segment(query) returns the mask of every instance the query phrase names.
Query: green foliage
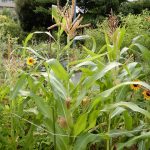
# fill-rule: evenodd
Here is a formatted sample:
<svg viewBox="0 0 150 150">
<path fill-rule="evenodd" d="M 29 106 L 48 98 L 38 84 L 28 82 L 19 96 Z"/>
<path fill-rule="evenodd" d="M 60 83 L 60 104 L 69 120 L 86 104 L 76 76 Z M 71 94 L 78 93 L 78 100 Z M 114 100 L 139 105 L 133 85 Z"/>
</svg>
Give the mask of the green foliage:
<svg viewBox="0 0 150 150">
<path fill-rule="evenodd" d="M 132 14 L 126 15 L 128 16 L 123 16 L 122 14 L 118 15 L 118 19 L 120 23 L 120 26 L 124 26 L 126 30 L 126 33 L 124 37 L 122 47 L 124 47 L 131 44 L 132 40 L 136 40 L 143 45 L 149 49 L 150 47 L 149 45 L 150 41 L 150 33 L 149 31 L 150 27 L 149 18 L 150 12 L 146 10 L 140 14 L 136 15 Z M 101 49 L 106 43 L 105 39 L 105 35 L 104 33 L 105 31 L 109 32 L 108 18 L 106 18 L 101 24 L 101 22 L 97 24 L 98 28 L 94 29 L 85 29 L 85 34 L 87 34 L 94 37 L 96 41 L 97 47 L 96 49 L 97 51 Z M 85 44 L 87 47 L 91 48 L 91 43 L 88 41 L 86 41 Z M 135 38 L 136 37 L 138 38 Z"/>
<path fill-rule="evenodd" d="M 48 143 L 45 145 L 41 145 L 41 149 L 46 149 L 49 147 L 57 149 L 81 149 L 85 150 L 91 147 L 95 144 L 97 149 L 111 149 L 116 146 L 121 149 L 127 146 L 129 147 L 144 141 L 143 147 L 150 147 L 147 144 L 145 139 L 149 140 L 147 130 L 150 117 L 148 101 L 144 101 L 143 97 L 140 93 L 145 89 L 150 90 L 150 85 L 141 81 L 132 81 L 136 78 L 139 78 L 143 68 L 143 65 L 136 62 L 132 59 L 128 60 L 132 54 L 132 47 L 136 45 L 140 47 L 140 53 L 144 58 L 146 50 L 144 47 L 138 45 L 137 41 L 132 42 L 128 49 L 129 54 L 121 48 L 125 34 L 125 28 L 118 28 L 113 34 L 112 41 L 109 41 L 109 37 L 105 34 L 106 45 L 104 49 L 99 51 L 89 50 L 87 47 L 83 46 L 85 58 L 75 61 L 67 63 L 67 70 L 64 69 L 62 65 L 58 60 L 45 58 L 43 54 L 37 51 L 27 47 L 28 41 L 32 39 L 33 34 L 40 34 L 37 32 L 29 35 L 25 41 L 25 54 L 28 54 L 28 51 L 37 58 L 37 64 L 31 68 L 26 68 L 19 78 L 10 95 L 11 104 L 9 109 L 13 119 L 11 122 L 12 130 L 10 137 L 12 140 L 11 144 L 14 148 L 19 147 L 23 148 L 27 142 L 31 148 L 38 147 L 39 140 Z M 133 94 L 133 91 L 129 90 L 129 85 L 141 85 L 141 89 Z M 81 77 L 76 79 L 75 83 L 72 77 L 77 75 L 76 71 L 80 71 Z M 68 56 L 70 56 L 71 47 L 69 42 L 64 49 L 68 50 Z M 86 40 L 88 36 L 79 36 L 74 39 L 85 39 Z M 44 72 L 40 70 L 40 66 L 44 68 Z M 95 42 L 91 40 L 93 44 L 92 47 L 95 47 Z M 121 89 L 126 89 L 124 94 Z M 20 137 L 17 142 L 16 141 L 16 137 Z M 34 138 L 35 132 L 38 137 Z M 21 139 L 25 139 L 23 144 Z M 26 129 L 26 133 L 22 132 Z M 142 81 L 144 78 L 140 77 Z M 20 122 L 19 125 L 15 123 Z"/>
<path fill-rule="evenodd" d="M 26 31 L 31 31 L 35 26 L 35 29 L 39 29 L 41 27 L 45 27 L 45 29 L 51 25 L 52 25 L 51 11 L 51 7 L 54 3 L 56 6 L 57 2 L 56 0 L 16 0 L 16 10 L 19 17 L 19 19 L 21 23 L 21 27 Z M 89 0 L 87 1 L 77 1 L 77 5 L 85 9 L 86 10 L 87 8 L 88 12 L 85 14 L 85 18 L 92 18 L 94 17 L 93 21 L 91 21 L 91 23 L 93 22 L 93 25 L 96 25 L 95 18 L 99 18 L 99 14 L 101 16 L 105 16 L 109 14 L 112 8 L 113 10 L 113 11 L 117 13 L 120 5 L 123 2 L 127 0 L 102 0 L 96 1 L 98 0 L 93 1 Z M 61 0 L 59 2 L 60 6 L 64 6 L 66 2 L 67 1 Z M 85 19 L 86 23 L 88 20 Z"/>
<path fill-rule="evenodd" d="M 57 4 L 57 1 L 55 0 L 16 0 L 16 11 L 19 17 L 20 22 L 22 27 L 24 31 L 30 31 L 34 29 L 34 31 L 43 28 L 41 29 L 47 30 L 45 29 L 51 25 L 52 25 L 51 8 L 51 7 L 53 4 Z M 63 5 L 64 5 L 65 1 L 60 1 L 60 4 Z"/>
<path fill-rule="evenodd" d="M 122 25 L 126 27 L 126 35 L 124 41 L 124 45 L 129 45 L 131 40 L 135 37 L 138 36 L 142 35 L 142 37 L 138 39 L 138 42 L 147 47 L 148 48 L 150 48 L 149 46 L 150 32 L 150 27 L 149 18 L 148 20 L 150 13 L 149 11 L 143 11 L 141 14 L 137 15 L 129 14 L 129 15 L 125 17 L 121 17 L 121 19 Z"/>
<path fill-rule="evenodd" d="M 130 20 L 131 18 L 136 28 L 142 32 L 147 36 L 147 28 L 149 28 L 149 24 L 145 22 L 146 26 L 138 26 L 144 20 L 141 18 L 149 16 L 149 12 L 145 12 L 140 16 L 130 15 L 126 18 L 122 17 L 122 22 L 124 27 L 117 27 L 114 32 L 110 32 L 106 19 L 98 30 L 91 31 L 87 30 L 88 35 L 75 36 L 70 40 L 67 36 L 67 45 L 61 43 L 61 38 L 63 38 L 63 24 L 58 28 L 58 32 L 55 39 L 50 32 L 34 32 L 29 34 L 23 42 L 23 47 L 15 47 L 5 59 L 4 67 L 8 69 L 10 67 L 10 71 L 4 71 L 5 79 L 0 85 L 0 149 L 36 149 L 45 150 L 49 149 L 60 150 L 75 150 L 79 149 L 83 150 L 92 149 L 101 150 L 122 149 L 150 149 L 150 135 L 149 131 L 150 113 L 150 97 L 149 93 L 145 96 L 144 92 L 150 92 L 149 66 L 149 62 L 150 53 L 149 49 L 142 45 L 144 43 L 140 39 L 141 35 L 132 29 Z M 50 37 L 53 41 L 49 48 L 49 43 L 30 44 L 35 35 L 39 36 L 44 33 Z M 37 61 L 32 65 L 24 64 L 28 57 Z M 74 40 L 78 41 L 80 45 L 75 48 L 71 48 Z M 134 39 L 129 42 L 128 34 L 135 34 Z M 2 23 L 8 22 L 7 17 L 1 16 Z M 51 50 L 56 51 L 55 58 L 51 58 Z M 13 67 L 15 70 L 16 74 L 10 74 Z M 57 15 L 53 12 L 53 16 L 57 22 Z M 133 90 L 130 86 L 138 87 L 138 90 Z M 23 62 L 23 66 L 18 67 L 19 62 Z M 80 43 L 80 40 L 85 41 L 85 45 Z M 77 58 L 75 51 L 80 54 Z M 8 42 L 10 45 L 10 36 Z M 3 59 L 3 53 L 0 58 Z M 10 82 L 14 77 L 14 80 Z"/>
<path fill-rule="evenodd" d="M 15 11 L 15 10 L 8 8 L 4 8 L 0 10 L 0 14 L 8 17 L 13 19 L 13 20 L 17 21 L 17 15 Z"/>
<path fill-rule="evenodd" d="M 1 41 L 3 38 L 3 41 L 6 40 L 8 35 L 9 35 L 13 38 L 18 38 L 19 41 L 23 40 L 24 36 L 25 33 L 23 33 L 21 28 L 18 22 L 16 22 L 12 19 L 4 15 L 0 15 L 0 26 L 1 34 L 0 32 L 1 36 L 0 34 L 1 38 Z"/>
<path fill-rule="evenodd" d="M 124 15 L 128 15 L 130 13 L 134 14 L 138 14 L 142 13 L 143 10 L 146 9 L 150 10 L 150 1 L 148 0 L 144 0 L 146 1 L 142 1 L 128 2 L 122 3 L 120 9 L 119 7 L 119 12 L 123 13 Z"/>
</svg>

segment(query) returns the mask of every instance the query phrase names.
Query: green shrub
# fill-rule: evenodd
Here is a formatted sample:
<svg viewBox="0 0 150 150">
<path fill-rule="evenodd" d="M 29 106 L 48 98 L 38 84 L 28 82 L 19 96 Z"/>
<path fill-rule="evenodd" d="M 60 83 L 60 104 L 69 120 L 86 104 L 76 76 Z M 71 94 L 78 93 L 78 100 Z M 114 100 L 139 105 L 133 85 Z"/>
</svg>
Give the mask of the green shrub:
<svg viewBox="0 0 150 150">
<path fill-rule="evenodd" d="M 150 21 L 148 21 L 149 15 L 150 15 L 150 11 L 143 11 L 141 14 L 137 15 L 130 14 L 127 16 L 121 17 L 122 26 L 125 26 L 126 28 L 126 35 L 124 41 L 124 45 L 129 45 L 133 38 L 137 36 L 141 35 L 144 36 L 137 41 L 142 44 L 148 48 L 150 48 L 150 44 L 149 46 L 150 40 Z"/>
<path fill-rule="evenodd" d="M 130 13 L 134 14 L 138 14 L 142 13 L 143 10 L 146 9 L 150 10 L 150 1 L 148 0 L 149 1 L 145 1 L 141 2 L 143 1 L 139 2 L 140 1 L 134 2 L 126 2 L 122 3 L 120 9 L 119 7 L 119 12 L 123 13 L 124 15 L 128 15 Z"/>
<path fill-rule="evenodd" d="M 149 46 L 150 40 L 150 21 L 149 17 L 150 15 L 150 11 L 145 10 L 140 14 L 138 15 L 130 14 L 126 16 L 120 15 L 118 15 L 118 19 L 120 23 L 120 26 L 125 26 L 126 30 L 126 35 L 125 33 L 124 41 L 122 45 L 122 47 L 127 46 L 131 44 L 133 38 L 138 36 L 142 36 L 138 39 L 138 42 L 145 46 L 145 47 L 150 48 L 150 44 Z M 108 18 L 107 18 L 101 23 L 99 23 L 97 24 L 98 28 L 96 29 L 86 29 L 85 32 L 87 34 L 94 37 L 96 41 L 97 46 L 97 50 L 98 50 L 105 44 L 105 40 L 104 33 L 106 30 L 107 32 L 109 31 Z M 91 43 L 87 42 L 85 43 L 87 47 L 91 48 L 90 44 Z"/>
<path fill-rule="evenodd" d="M 13 38 L 18 38 L 19 42 L 20 42 L 24 39 L 25 35 L 25 34 L 22 30 L 18 22 L 16 22 L 12 19 L 4 15 L 0 15 L 0 26 L 1 34 L 1 38 L 3 38 L 3 40 L 7 40 L 7 36 L 8 34 Z"/>
</svg>

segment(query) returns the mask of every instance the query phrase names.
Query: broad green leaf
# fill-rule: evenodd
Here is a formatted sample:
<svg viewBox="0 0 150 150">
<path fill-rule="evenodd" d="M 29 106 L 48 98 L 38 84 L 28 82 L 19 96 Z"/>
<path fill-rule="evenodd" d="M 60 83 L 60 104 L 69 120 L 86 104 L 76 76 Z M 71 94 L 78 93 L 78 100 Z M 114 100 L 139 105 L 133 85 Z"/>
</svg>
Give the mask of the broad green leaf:
<svg viewBox="0 0 150 150">
<path fill-rule="evenodd" d="M 134 43 L 134 45 L 138 47 L 142 53 L 143 59 L 149 63 L 150 63 L 150 59 L 149 61 L 150 56 L 150 52 L 147 48 L 142 45 L 138 43 Z"/>
<path fill-rule="evenodd" d="M 26 80 L 26 74 L 22 74 L 18 81 L 17 82 L 14 88 L 13 87 L 13 91 L 11 93 L 10 99 L 13 99 L 11 100 L 15 99 L 21 89 L 24 85 Z"/>
<path fill-rule="evenodd" d="M 52 111 L 50 107 L 51 106 L 47 106 L 49 105 L 45 103 L 43 98 L 42 98 L 38 96 L 33 93 L 32 92 L 30 96 L 32 97 L 40 111 L 44 116 L 50 119 L 52 119 Z"/>
<path fill-rule="evenodd" d="M 132 146 L 132 145 L 137 143 L 138 140 L 145 139 L 150 139 L 150 132 L 146 132 L 148 133 L 143 133 L 142 135 L 136 136 L 130 140 L 127 141 L 127 142 L 120 144 L 118 144 L 118 150 L 122 150 L 125 148 L 123 147 L 128 147 Z"/>
<path fill-rule="evenodd" d="M 82 46 L 83 50 L 85 50 L 86 51 L 88 55 L 92 56 L 96 56 L 97 54 L 87 48 L 88 47 Z"/>
<path fill-rule="evenodd" d="M 67 95 L 67 93 L 66 89 L 63 85 L 61 81 L 54 76 L 53 72 L 49 73 L 45 72 L 41 72 L 41 76 L 42 75 L 45 77 L 46 81 L 50 83 L 52 87 L 54 93 L 53 94 L 58 96 L 62 98 L 62 99 L 66 99 Z"/>
<path fill-rule="evenodd" d="M 90 112 L 88 119 L 89 117 L 88 121 L 88 125 L 89 124 L 87 129 L 85 130 L 88 130 L 92 128 L 96 125 L 96 121 L 99 113 L 99 110 L 95 110 L 92 112 Z"/>
<path fill-rule="evenodd" d="M 21 47 L 24 48 L 29 51 L 31 52 L 37 57 L 44 60 L 46 59 L 38 53 L 30 47 Z"/>
<path fill-rule="evenodd" d="M 82 36 L 77 36 L 73 39 L 76 40 L 81 40 L 92 39 L 93 44 L 92 49 L 92 50 L 90 51 L 95 52 L 96 48 L 96 42 L 94 38 L 94 37 L 87 35 L 80 35 Z"/>
<path fill-rule="evenodd" d="M 58 95 L 59 96 L 63 99 L 66 99 L 67 97 L 67 92 L 65 88 L 61 82 L 54 76 L 51 74 L 50 78 L 50 82 L 53 88 L 54 95 Z"/>
<path fill-rule="evenodd" d="M 28 34 L 28 35 L 23 43 L 24 48 L 23 49 L 23 57 L 25 57 L 26 52 L 26 48 L 29 40 L 31 40 L 33 36 L 33 33 L 32 33 Z"/>
<path fill-rule="evenodd" d="M 24 47 L 26 47 L 29 40 L 31 40 L 33 36 L 33 33 L 29 33 L 24 42 Z"/>
<path fill-rule="evenodd" d="M 122 50 L 121 49 L 120 56 L 127 52 L 129 49 L 128 47 L 124 47 Z"/>
<path fill-rule="evenodd" d="M 82 114 L 78 117 L 73 129 L 73 135 L 76 136 L 78 135 L 85 130 L 87 123 L 87 118 L 88 114 L 86 113 L 84 114 Z"/>
<path fill-rule="evenodd" d="M 126 85 L 137 84 L 141 85 L 149 90 L 150 90 L 150 85 L 147 84 L 147 83 L 139 81 L 135 82 L 127 82 L 121 83 L 113 87 L 112 88 L 105 91 L 99 94 L 99 96 L 106 97 L 110 96 L 113 91 L 121 87 Z"/>
<path fill-rule="evenodd" d="M 138 112 L 144 115 L 148 118 L 150 119 L 150 113 L 147 111 L 141 108 L 137 105 L 131 102 L 121 102 L 117 103 L 108 105 L 102 110 L 100 111 L 109 111 L 113 109 L 116 109 L 118 107 L 122 107 L 130 109 L 135 112 Z"/>
<path fill-rule="evenodd" d="M 105 76 L 106 73 L 111 70 L 114 69 L 114 68 L 119 66 L 123 64 L 117 62 L 114 62 L 110 63 L 102 70 L 97 69 L 96 72 L 97 73 L 95 73 L 91 76 L 85 79 L 82 84 L 83 89 L 82 90 L 80 93 L 82 93 L 78 96 L 76 106 L 78 106 L 81 102 L 82 100 L 85 96 L 88 89 L 92 87 L 97 80 L 100 79 Z"/>
<path fill-rule="evenodd" d="M 54 17 L 56 24 L 59 24 L 61 19 L 63 18 L 59 15 L 58 11 L 58 7 L 56 5 L 52 5 L 52 20 Z"/>
<path fill-rule="evenodd" d="M 119 102 L 121 100 L 126 99 L 126 93 L 128 92 L 129 88 L 126 86 L 124 86 L 120 88 L 117 92 L 118 92 L 116 96 L 116 102 Z"/>
<path fill-rule="evenodd" d="M 133 131 L 123 130 L 125 129 L 121 130 L 113 129 L 115 130 L 112 130 L 108 133 L 106 134 L 110 137 L 113 138 L 125 136 L 128 137 L 133 137 L 134 135 L 135 134 L 140 131 Z"/>
<path fill-rule="evenodd" d="M 87 61 L 91 61 L 96 60 L 101 57 L 107 55 L 107 53 L 102 53 L 104 54 L 101 54 L 91 57 L 80 60 L 74 61 L 69 63 L 70 66 L 73 65 L 81 63 Z"/>
<path fill-rule="evenodd" d="M 131 115 L 130 115 L 128 111 L 126 111 L 122 114 L 124 115 L 124 119 L 125 127 L 127 130 L 131 130 L 132 128 L 132 124 L 133 124 Z"/>
<path fill-rule="evenodd" d="M 85 80 L 84 84 L 83 82 L 83 87 L 89 88 L 92 84 L 93 85 L 94 82 L 101 78 L 109 71 L 115 68 L 116 67 L 120 66 L 121 65 L 123 64 L 116 62 L 111 62 L 113 63 L 109 63 L 104 69 L 100 71 L 98 68 L 96 73 L 94 73 L 94 75 Z"/>
<path fill-rule="evenodd" d="M 117 107 L 111 114 L 111 119 L 118 115 L 119 115 L 126 110 L 127 109 L 125 109 L 121 107 Z"/>
<path fill-rule="evenodd" d="M 81 67 L 88 66 L 96 66 L 96 64 L 91 61 L 86 61 L 81 63 L 80 63 L 75 66 L 71 69 L 71 71 L 76 70 L 74 71 L 81 69 Z"/>
<path fill-rule="evenodd" d="M 83 134 L 77 137 L 77 139 L 75 143 L 75 145 L 73 149 L 74 150 L 87 150 L 87 145 L 90 144 L 98 142 L 102 141 L 101 140 L 100 136 L 95 134 L 87 133 L 85 134 Z"/>
<path fill-rule="evenodd" d="M 32 113 L 36 115 L 38 115 L 39 111 L 38 113 L 37 107 L 33 107 L 35 108 L 24 109 L 23 111 L 27 113 Z"/>
<path fill-rule="evenodd" d="M 55 59 L 49 59 L 51 60 L 47 60 L 46 62 L 51 68 L 54 72 L 57 77 L 61 80 L 68 80 L 69 79 L 68 75 L 66 71 L 59 62 Z"/>
</svg>

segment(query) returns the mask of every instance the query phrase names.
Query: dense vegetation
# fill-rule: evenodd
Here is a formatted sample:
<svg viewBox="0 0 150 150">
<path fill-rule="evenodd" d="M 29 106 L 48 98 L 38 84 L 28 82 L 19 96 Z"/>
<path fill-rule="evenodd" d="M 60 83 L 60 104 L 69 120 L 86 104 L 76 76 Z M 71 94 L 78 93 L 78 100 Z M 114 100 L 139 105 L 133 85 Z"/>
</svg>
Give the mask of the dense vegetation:
<svg viewBox="0 0 150 150">
<path fill-rule="evenodd" d="M 148 10 L 150 7 L 150 2 L 149 0 L 145 1 L 135 2 L 129 2 L 126 0 L 77 0 L 77 6 L 78 6 L 83 9 L 84 12 L 86 12 L 84 15 L 84 20 L 82 21 L 86 23 L 90 21 L 90 22 L 95 28 L 97 21 L 102 21 L 107 15 L 107 18 L 109 13 L 110 15 L 111 8 L 115 14 L 121 13 L 125 15 L 129 14 L 130 13 L 134 14 L 138 14 L 142 13 L 142 10 L 147 8 Z M 51 9 L 52 5 L 56 4 L 60 6 L 64 6 L 67 1 L 68 0 L 20 0 L 16 0 L 16 10 L 20 20 L 21 26 L 25 31 L 38 30 L 46 29 L 46 28 L 54 23 L 52 20 L 51 15 Z"/>
<path fill-rule="evenodd" d="M 74 21 L 74 0 L 72 2 L 73 6 L 56 7 L 49 3 L 49 6 L 44 4 L 49 0 L 36 2 L 37 6 L 33 5 L 31 0 L 22 1 L 22 3 L 17 0 L 18 5 L 17 10 L 20 14 L 20 22 L 7 11 L 2 11 L 0 15 L 0 88 L 0 149 L 5 150 L 17 149 L 22 150 L 27 149 L 48 150 L 46 149 L 57 150 L 150 150 L 150 144 L 150 58 L 150 10 L 142 10 L 140 14 L 121 14 L 115 15 L 113 11 L 108 15 L 105 16 L 103 20 L 97 20 L 95 29 L 89 24 L 83 24 L 85 19 L 78 15 Z M 30 33 L 25 37 L 26 33 L 21 29 L 33 30 L 36 25 L 46 31 L 34 31 Z M 50 17 L 49 21 L 44 18 L 43 11 Z M 28 21 L 21 14 L 21 11 L 27 14 Z M 34 15 L 36 24 L 31 21 Z M 51 12 L 45 11 L 51 7 Z M 83 0 L 79 5 L 85 4 Z M 53 3 L 58 5 L 58 0 Z M 23 20 L 28 22 L 23 25 Z M 65 5 L 59 1 L 59 5 Z M 30 3 L 30 7 L 24 4 Z M 90 19 L 84 23 L 90 23 Z M 100 5 L 97 1 L 92 1 Z M 26 9 L 31 9 L 26 13 Z M 86 7 L 90 6 L 86 3 Z"/>
</svg>

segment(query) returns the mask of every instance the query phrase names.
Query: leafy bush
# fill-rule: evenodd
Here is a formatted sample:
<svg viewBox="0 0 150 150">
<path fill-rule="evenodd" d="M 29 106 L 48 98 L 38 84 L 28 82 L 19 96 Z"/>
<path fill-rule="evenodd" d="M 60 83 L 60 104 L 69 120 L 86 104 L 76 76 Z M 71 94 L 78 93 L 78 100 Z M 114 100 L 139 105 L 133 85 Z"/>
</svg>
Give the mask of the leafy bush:
<svg viewBox="0 0 150 150">
<path fill-rule="evenodd" d="M 16 22 L 12 19 L 4 15 L 0 15 L 0 25 L 1 35 L 2 33 L 1 37 L 5 38 L 4 37 L 7 39 L 8 34 L 13 38 L 17 38 L 18 36 L 19 41 L 23 40 L 23 39 L 25 35 L 24 31 L 23 33 L 21 28 L 19 24 L 19 23 Z"/>
<path fill-rule="evenodd" d="M 120 9 L 119 7 L 119 12 L 123 13 L 124 15 L 128 15 L 130 13 L 134 14 L 138 14 L 142 13 L 143 10 L 146 9 L 150 10 L 150 1 L 148 0 L 144 1 L 140 1 L 130 2 L 126 2 L 122 3 Z"/>
<path fill-rule="evenodd" d="M 125 26 L 126 28 L 126 35 L 124 41 L 124 45 L 129 45 L 131 41 L 134 37 L 142 35 L 142 38 L 139 39 L 139 43 L 140 43 L 148 48 L 150 48 L 150 44 L 149 46 L 150 40 L 150 22 L 149 18 L 150 14 L 150 11 L 143 11 L 141 14 L 137 15 L 129 14 L 129 15 L 125 17 L 121 17 L 122 26 Z"/>
<path fill-rule="evenodd" d="M 127 46 L 131 44 L 133 38 L 139 36 L 138 41 L 140 43 L 149 49 L 150 47 L 149 42 L 150 44 L 150 22 L 149 18 L 150 14 L 150 11 L 145 10 L 145 11 L 138 15 L 130 14 L 126 16 L 121 15 L 123 14 L 118 15 L 118 18 L 119 24 L 121 27 L 125 26 L 126 30 L 126 35 L 125 33 L 124 41 L 122 45 L 122 47 Z M 101 24 L 101 22 L 97 24 L 98 28 L 96 29 L 85 29 L 85 34 L 89 34 L 89 35 L 94 37 L 96 41 L 97 45 L 97 50 L 99 50 L 105 43 L 105 36 L 104 32 L 109 32 L 109 20 L 107 17 Z M 90 43 L 88 42 L 84 43 L 90 48 L 91 48 Z"/>
</svg>

